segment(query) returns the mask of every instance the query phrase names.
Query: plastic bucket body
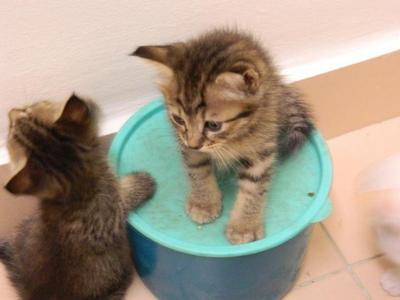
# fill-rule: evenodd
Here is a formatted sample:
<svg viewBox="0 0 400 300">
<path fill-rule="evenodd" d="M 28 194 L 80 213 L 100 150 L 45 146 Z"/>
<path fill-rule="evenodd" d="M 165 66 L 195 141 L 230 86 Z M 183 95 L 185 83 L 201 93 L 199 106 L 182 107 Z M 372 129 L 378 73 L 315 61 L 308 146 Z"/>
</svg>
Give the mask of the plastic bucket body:
<svg viewBox="0 0 400 300">
<path fill-rule="evenodd" d="M 174 132 L 168 120 L 163 102 L 159 100 L 151 103 L 130 118 L 116 136 L 111 147 L 109 156 L 118 174 L 124 175 L 134 171 L 148 171 L 157 181 L 157 190 L 152 199 L 135 211 L 130 213 L 128 219 L 129 236 L 137 269 L 144 282 L 160 300 L 199 299 L 247 299 L 280 299 L 292 286 L 303 257 L 312 225 L 326 218 L 331 210 L 331 204 L 328 198 L 332 178 L 331 157 L 322 138 L 316 130 L 302 148 L 288 159 L 280 163 L 275 173 L 268 193 L 265 219 L 266 237 L 262 240 L 240 245 L 231 245 L 225 237 L 224 232 L 237 192 L 237 181 L 235 173 L 218 176 L 218 181 L 223 197 L 223 210 L 220 217 L 212 223 L 200 226 L 192 222 L 185 212 L 184 207 L 189 190 L 189 183 Z"/>
<path fill-rule="evenodd" d="M 292 287 L 295 282 L 304 255 L 311 230 L 311 226 L 290 240 L 272 249 L 250 255 L 227 258 L 194 256 L 175 251 L 160 245 L 147 238 L 130 226 L 129 231 L 129 236 L 133 250 L 134 259 L 138 273 L 146 285 L 158 299 L 163 300 L 272 300 L 281 299 Z"/>
</svg>

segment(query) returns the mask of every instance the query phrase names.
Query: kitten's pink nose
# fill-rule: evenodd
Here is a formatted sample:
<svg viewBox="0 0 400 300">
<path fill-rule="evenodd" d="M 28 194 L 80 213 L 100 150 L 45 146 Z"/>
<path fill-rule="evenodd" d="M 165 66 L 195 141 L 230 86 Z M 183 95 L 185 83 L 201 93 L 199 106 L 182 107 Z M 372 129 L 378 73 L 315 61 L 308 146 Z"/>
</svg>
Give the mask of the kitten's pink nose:
<svg viewBox="0 0 400 300">
<path fill-rule="evenodd" d="M 204 141 L 204 138 L 202 132 L 201 132 L 195 128 L 195 126 L 190 127 L 192 128 L 188 128 L 187 135 L 187 146 L 192 149 L 197 150 L 201 149 L 203 145 Z"/>
<path fill-rule="evenodd" d="M 187 146 L 192 149 L 197 150 L 199 150 L 203 145 L 203 140 L 202 136 L 198 135 L 191 135 L 189 134 L 187 141 Z"/>
<path fill-rule="evenodd" d="M 196 145 L 192 145 L 188 144 L 188 147 L 191 149 L 198 150 L 203 147 L 202 146 L 201 144 Z"/>
</svg>

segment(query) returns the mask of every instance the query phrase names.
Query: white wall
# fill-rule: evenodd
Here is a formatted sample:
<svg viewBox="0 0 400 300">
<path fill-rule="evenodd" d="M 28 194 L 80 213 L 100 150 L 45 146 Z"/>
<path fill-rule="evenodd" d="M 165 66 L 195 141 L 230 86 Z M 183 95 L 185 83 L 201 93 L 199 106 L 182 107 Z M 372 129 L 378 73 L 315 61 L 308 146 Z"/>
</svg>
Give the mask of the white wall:
<svg viewBox="0 0 400 300">
<path fill-rule="evenodd" d="M 128 115 L 157 94 L 153 84 L 151 68 L 138 59 L 126 56 L 139 45 L 165 43 L 186 38 L 218 25 L 229 25 L 251 30 L 272 50 L 277 62 L 293 80 L 313 75 L 391 51 L 400 49 L 400 0 L 394 0 L 307 0 L 257 0 L 219 1 L 203 0 L 199 1 L 177 0 L 173 1 L 161 0 L 102 1 L 96 0 L 0 0 L 0 149 L 3 144 L 7 126 L 6 113 L 10 107 L 23 103 L 44 99 L 63 100 L 73 91 L 92 97 L 102 104 L 105 115 L 104 131 L 109 132 L 118 128 Z"/>
</svg>

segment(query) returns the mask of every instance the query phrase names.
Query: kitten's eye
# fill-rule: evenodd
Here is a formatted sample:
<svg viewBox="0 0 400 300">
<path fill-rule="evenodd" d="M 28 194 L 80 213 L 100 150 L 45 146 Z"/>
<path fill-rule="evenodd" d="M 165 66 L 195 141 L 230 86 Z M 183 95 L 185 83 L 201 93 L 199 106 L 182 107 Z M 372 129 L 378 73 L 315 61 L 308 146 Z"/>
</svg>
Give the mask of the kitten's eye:
<svg viewBox="0 0 400 300">
<path fill-rule="evenodd" d="M 222 127 L 222 123 L 220 122 L 210 121 L 206 121 L 205 124 L 205 128 L 210 131 L 215 132 L 219 131 Z"/>
<path fill-rule="evenodd" d="M 174 121 L 179 125 L 183 126 L 185 123 L 185 121 L 180 117 L 176 115 L 172 115 Z"/>
</svg>

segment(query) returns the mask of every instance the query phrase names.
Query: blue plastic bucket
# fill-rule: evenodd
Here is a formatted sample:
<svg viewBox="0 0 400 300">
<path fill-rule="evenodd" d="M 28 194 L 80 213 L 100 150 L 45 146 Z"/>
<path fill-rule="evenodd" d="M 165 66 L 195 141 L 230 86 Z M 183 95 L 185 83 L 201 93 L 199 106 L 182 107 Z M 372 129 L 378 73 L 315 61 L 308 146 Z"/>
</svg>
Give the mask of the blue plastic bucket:
<svg viewBox="0 0 400 300">
<path fill-rule="evenodd" d="M 320 134 L 316 130 L 303 148 L 279 165 L 268 194 L 266 213 L 266 237 L 260 241 L 239 245 L 231 245 L 223 233 L 237 192 L 235 176 L 227 173 L 219 178 L 219 184 L 224 197 L 222 214 L 215 222 L 205 225 L 194 224 L 185 214 L 184 205 L 189 189 L 187 177 L 173 130 L 167 118 L 164 105 L 160 99 L 149 104 L 129 119 L 116 136 L 111 146 L 109 156 L 118 174 L 122 175 L 141 170 L 151 173 L 157 182 L 157 191 L 153 198 L 135 212 L 130 213 L 128 220 L 129 236 L 133 249 L 134 260 L 139 274 L 155 296 L 162 300 L 194 300 L 198 299 L 211 300 L 238 300 L 281 299 L 293 285 L 305 251 L 312 225 L 326 218 L 331 210 L 331 204 L 328 198 L 332 176 L 330 155 Z"/>
</svg>

